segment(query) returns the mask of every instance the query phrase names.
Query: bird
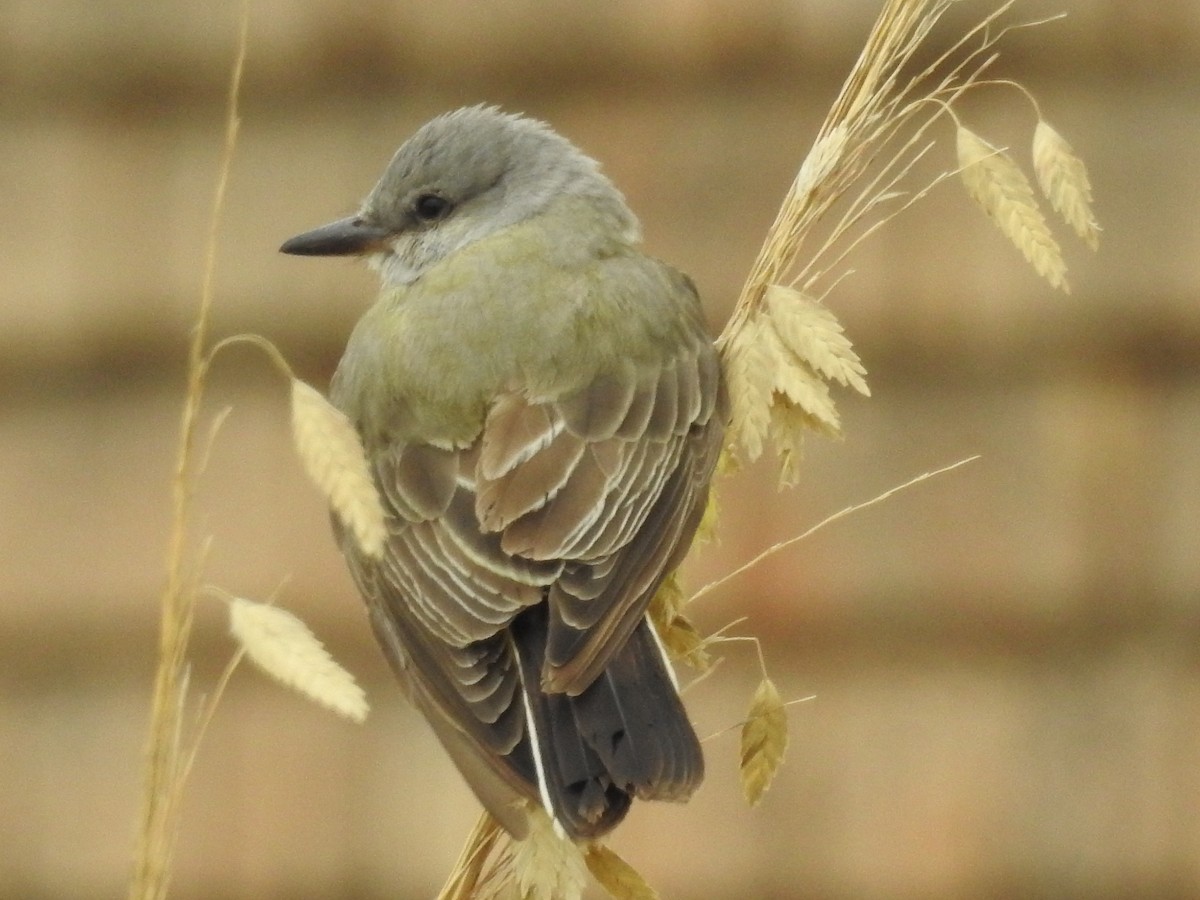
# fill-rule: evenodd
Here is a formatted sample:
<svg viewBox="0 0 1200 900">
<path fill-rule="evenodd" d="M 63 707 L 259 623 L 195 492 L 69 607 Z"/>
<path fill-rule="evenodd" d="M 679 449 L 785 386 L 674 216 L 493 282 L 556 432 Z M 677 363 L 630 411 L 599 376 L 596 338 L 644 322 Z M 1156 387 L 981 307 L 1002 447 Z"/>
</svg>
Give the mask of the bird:
<svg viewBox="0 0 1200 900">
<path fill-rule="evenodd" d="M 387 536 L 381 556 L 367 555 L 333 515 L 334 531 L 376 637 L 397 678 L 485 809 L 514 838 L 526 836 L 534 812 L 544 810 L 559 833 L 577 842 L 600 839 L 623 820 L 634 799 L 686 801 L 703 780 L 705 760 L 666 651 L 647 613 L 652 597 L 683 561 L 704 513 L 729 414 L 726 383 L 693 281 L 642 251 L 640 223 L 597 162 L 540 120 L 481 104 L 443 113 L 406 139 L 355 214 L 295 236 L 279 249 L 295 256 L 360 256 L 380 275 L 381 293 L 353 329 L 330 384 L 329 397 L 357 431 L 386 516 Z"/>
</svg>

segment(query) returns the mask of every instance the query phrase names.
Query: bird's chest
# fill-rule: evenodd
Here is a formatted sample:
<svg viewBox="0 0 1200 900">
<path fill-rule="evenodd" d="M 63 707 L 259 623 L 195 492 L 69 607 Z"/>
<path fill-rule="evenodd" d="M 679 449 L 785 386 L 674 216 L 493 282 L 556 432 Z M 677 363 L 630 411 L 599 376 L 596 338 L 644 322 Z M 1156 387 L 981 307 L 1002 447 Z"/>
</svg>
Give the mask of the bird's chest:
<svg viewBox="0 0 1200 900">
<path fill-rule="evenodd" d="M 333 382 L 333 401 L 349 415 L 369 443 L 416 440 L 447 446 L 468 446 L 480 432 L 488 406 L 502 392 L 516 389 L 528 394 L 555 393 L 584 376 L 587 326 L 580 318 L 585 305 L 586 279 L 547 269 L 537 273 L 525 262 L 499 271 L 496 266 L 477 265 L 470 271 L 381 299 L 357 326 Z"/>
</svg>

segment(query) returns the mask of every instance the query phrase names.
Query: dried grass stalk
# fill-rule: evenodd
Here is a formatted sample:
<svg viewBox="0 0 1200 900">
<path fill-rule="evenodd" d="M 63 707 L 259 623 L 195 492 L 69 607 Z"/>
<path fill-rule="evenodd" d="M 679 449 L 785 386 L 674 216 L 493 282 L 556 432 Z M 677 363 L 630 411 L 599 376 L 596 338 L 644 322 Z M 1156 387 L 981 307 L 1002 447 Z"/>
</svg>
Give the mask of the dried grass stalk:
<svg viewBox="0 0 1200 900">
<path fill-rule="evenodd" d="M 1092 188 L 1085 164 L 1075 153 L 1065 138 L 1044 120 L 1039 119 L 1033 138 L 1033 155 L 1034 169 L 1040 188 L 1053 207 L 1093 251 L 1098 249 L 1100 229 L 1092 210 Z"/>
<path fill-rule="evenodd" d="M 957 120 L 953 105 L 969 90 L 985 83 L 982 77 L 996 57 L 993 48 L 1009 29 L 994 27 L 1014 2 L 1000 4 L 927 66 L 909 77 L 902 74 L 954 0 L 888 0 L 771 226 L 719 340 L 733 401 L 727 448 L 733 462 L 754 461 L 770 441 L 781 456 L 784 481 L 793 479 L 802 448 L 801 428 L 837 435 L 838 418 L 824 382 L 840 383 L 867 395 L 865 374 L 835 318 L 817 302 L 846 272 L 841 266 L 857 245 L 953 173 L 945 171 L 914 191 L 903 188 L 907 178 L 935 141 L 927 136 L 935 123 L 947 117 Z M 1042 276 L 1057 288 L 1068 289 L 1062 254 L 1038 208 L 1027 179 L 1008 158 L 973 133 L 958 130 L 960 168 L 969 191 Z M 1043 126 L 1035 138 L 1039 177 L 1052 203 L 1087 242 L 1094 245 L 1098 231 L 1090 210 L 1090 188 L 1082 165 L 1057 133 Z M 781 341 L 790 355 L 781 357 L 774 342 Z M 761 327 L 768 318 L 774 327 Z"/>
<path fill-rule="evenodd" d="M 512 865 L 513 849 L 510 837 L 487 811 L 482 811 L 446 883 L 437 896 L 437 900 L 484 900 L 512 895 L 515 890 Z"/>
<path fill-rule="evenodd" d="M 751 806 L 757 805 L 770 785 L 783 759 L 788 739 L 785 707 L 773 682 L 764 676 L 752 698 L 747 717 L 742 729 L 740 772 L 744 795 Z"/>
<path fill-rule="evenodd" d="M 927 34 L 954 0 L 889 0 L 880 14 L 859 57 L 846 80 L 782 204 L 746 280 L 732 316 L 718 342 L 725 348 L 757 313 L 769 285 L 788 283 L 787 273 L 793 270 L 816 222 L 822 219 L 859 179 L 899 128 L 924 108 L 924 96 L 914 100 L 911 95 L 947 57 L 950 51 L 905 85 L 898 74 L 911 59 Z M 809 257 L 796 276 L 806 290 L 821 273 L 821 259 L 829 248 L 888 194 L 894 182 L 884 178 L 871 183 L 834 226 L 832 238 Z M 931 92 L 951 92 L 986 66 L 962 77 L 963 64 L 953 69 Z M 1007 2 L 967 36 L 975 34 L 1011 5 Z M 903 171 L 902 153 L 912 146 L 906 143 L 893 161 L 884 165 L 885 172 L 898 163 Z"/>
<path fill-rule="evenodd" d="M 969 195 L 993 221 L 1004 235 L 1018 248 L 1038 273 L 1053 286 L 1067 292 L 1066 267 L 1060 247 L 1051 235 L 1049 227 L 1036 202 L 1033 190 L 1025 174 L 1008 155 L 960 124 L 957 130 L 957 150 L 961 175 Z"/>
<path fill-rule="evenodd" d="M 189 347 L 186 393 L 182 410 L 175 468 L 172 484 L 172 527 L 167 553 L 167 579 L 160 601 L 158 653 L 144 769 L 144 778 L 128 896 L 133 900 L 160 900 L 166 896 L 170 885 L 183 791 L 187 773 L 184 719 L 188 696 L 187 661 L 198 581 L 205 553 L 189 559 L 190 539 L 189 528 L 196 467 L 196 437 L 206 384 L 205 354 L 213 300 L 218 236 L 240 124 L 238 111 L 241 81 L 248 47 L 249 5 L 243 5 L 240 14 L 236 55 L 231 68 L 227 99 L 224 139 L 212 203 L 199 304 Z"/>
<path fill-rule="evenodd" d="M 387 535 L 384 510 L 372 479 L 360 437 L 345 415 L 330 404 L 319 392 L 300 380 L 292 379 L 291 403 L 294 444 L 307 472 L 329 501 L 334 511 L 369 556 L 381 558 Z"/>
<path fill-rule="evenodd" d="M 338 664 L 303 622 L 293 614 L 276 606 L 234 597 L 229 600 L 230 629 L 233 635 L 253 662 L 274 679 L 333 711 L 358 723 L 364 721 L 369 709 L 364 692 L 352 675 Z"/>
</svg>

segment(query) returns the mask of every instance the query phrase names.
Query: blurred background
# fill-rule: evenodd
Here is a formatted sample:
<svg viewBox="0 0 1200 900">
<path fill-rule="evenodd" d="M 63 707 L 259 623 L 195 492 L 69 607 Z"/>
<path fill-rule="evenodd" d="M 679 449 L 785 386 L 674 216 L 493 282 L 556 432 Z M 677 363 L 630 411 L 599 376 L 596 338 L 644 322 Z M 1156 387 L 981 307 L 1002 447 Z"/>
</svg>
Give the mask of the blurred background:
<svg viewBox="0 0 1200 900">
<path fill-rule="evenodd" d="M 951 182 L 861 250 L 830 303 L 865 361 L 874 397 L 842 396 L 845 441 L 811 440 L 802 484 L 780 494 L 770 460 L 721 484 L 721 538 L 688 567 L 696 587 L 841 508 L 972 453 L 983 458 L 836 523 L 720 589 L 694 611 L 705 632 L 747 616 L 736 631 L 762 636 L 769 671 L 792 706 L 788 761 L 760 809 L 747 810 L 738 788 L 736 731 L 759 674 L 752 646 L 728 644 L 721 669 L 687 695 L 708 752 L 709 780 L 690 806 L 637 806 L 613 845 L 668 897 L 1194 896 L 1200 893 L 1200 86 L 1200 6 L 1194 1 L 1026 0 L 1017 21 L 1068 11 L 1067 20 L 1009 35 L 994 74 L 1020 80 L 1090 165 L 1104 234 L 1098 256 L 1060 227 L 1073 294 L 1053 293 Z M 0 370 L 0 896 L 19 898 L 115 897 L 124 894 L 138 805 L 187 341 L 198 296 L 238 12 L 231 3 L 0 2 Z M 717 329 L 827 108 L 881 5 L 867 0 L 674 0 L 658 3 L 254 1 L 239 141 L 220 238 L 213 333 L 257 331 L 277 342 L 300 376 L 324 389 L 351 327 L 375 289 L 375 277 L 354 262 L 285 258 L 275 251 L 285 237 L 353 210 L 399 143 L 431 115 L 484 100 L 544 118 L 601 161 L 643 220 L 648 249 L 695 276 Z M 364 727 L 343 722 L 246 668 L 236 674 L 203 745 L 186 797 L 173 894 L 180 898 L 430 897 L 448 871 L 477 813 L 474 801 L 390 679 L 329 535 L 323 504 L 290 451 L 285 384 L 256 351 L 233 349 L 214 369 L 209 411 L 233 405 L 198 493 L 195 534 L 213 536 L 206 579 L 244 597 L 280 596 L 366 685 L 374 710 Z M 981 89 L 961 110 L 973 129 L 1024 158 L 1036 116 L 1015 89 Z M 219 602 L 204 601 L 198 613 L 192 685 L 207 691 L 233 650 Z M 941 36 L 983 16 L 990 3 L 958 3 Z M 953 166 L 951 141 L 935 152 L 938 167 Z"/>
</svg>

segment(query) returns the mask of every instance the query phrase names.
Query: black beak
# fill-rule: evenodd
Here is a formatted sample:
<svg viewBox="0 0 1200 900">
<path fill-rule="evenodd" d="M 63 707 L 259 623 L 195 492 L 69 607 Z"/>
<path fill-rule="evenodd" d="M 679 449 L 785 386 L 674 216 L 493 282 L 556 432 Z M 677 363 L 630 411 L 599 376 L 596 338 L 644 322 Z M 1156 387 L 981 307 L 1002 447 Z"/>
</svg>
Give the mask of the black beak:
<svg viewBox="0 0 1200 900">
<path fill-rule="evenodd" d="M 387 230 L 364 221 L 361 217 L 355 216 L 335 221 L 291 238 L 280 247 L 280 252 L 295 255 L 318 256 L 337 256 L 362 255 L 385 249 L 386 239 L 391 235 Z"/>
</svg>

